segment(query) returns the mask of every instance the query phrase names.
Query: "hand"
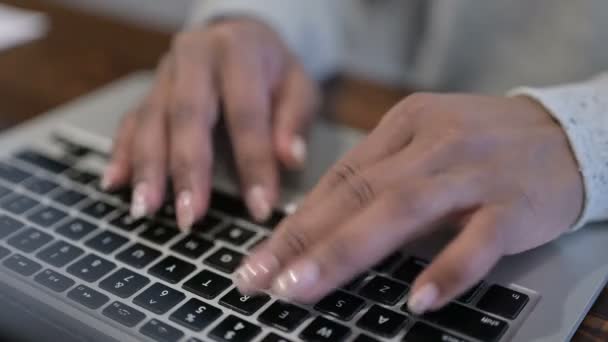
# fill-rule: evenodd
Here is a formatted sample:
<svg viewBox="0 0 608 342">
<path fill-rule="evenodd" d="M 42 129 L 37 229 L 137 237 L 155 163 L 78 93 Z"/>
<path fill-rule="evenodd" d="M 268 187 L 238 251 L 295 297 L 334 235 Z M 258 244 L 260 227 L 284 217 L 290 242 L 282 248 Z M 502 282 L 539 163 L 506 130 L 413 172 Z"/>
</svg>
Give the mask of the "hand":
<svg viewBox="0 0 608 342">
<path fill-rule="evenodd" d="M 582 180 L 565 134 L 541 105 L 527 98 L 505 98 L 462 95 L 417 94 L 407 98 L 392 109 L 370 135 L 331 169 L 305 199 L 299 210 L 282 222 L 270 240 L 255 250 L 239 270 L 238 287 L 246 293 L 269 288 L 279 295 L 298 301 L 316 301 L 333 289 L 381 260 L 403 244 L 442 227 L 444 222 L 456 223 L 460 228 L 457 235 L 416 279 L 408 303 L 410 310 L 418 314 L 439 308 L 483 278 L 502 256 L 522 252 L 557 238 L 575 223 L 582 209 L 583 195 Z"/>
<path fill-rule="evenodd" d="M 163 202 L 167 177 L 171 175 L 176 199 L 177 220 L 180 227 L 187 228 L 205 212 L 208 204 L 213 160 L 212 132 L 218 121 L 218 110 L 221 101 L 243 191 L 252 216 L 259 221 L 266 219 L 278 197 L 279 163 L 291 168 L 301 167 L 306 157 L 305 133 L 318 101 L 318 89 L 275 32 L 263 24 L 252 19 L 225 19 L 202 28 L 197 28 L 178 34 L 169 53 L 160 64 L 155 83 L 144 101 L 132 112 L 126 115 L 119 130 L 109 166 L 101 184 L 108 189 L 116 188 L 131 182 L 133 187 L 132 216 L 139 218 L 156 211 Z"/>
</svg>

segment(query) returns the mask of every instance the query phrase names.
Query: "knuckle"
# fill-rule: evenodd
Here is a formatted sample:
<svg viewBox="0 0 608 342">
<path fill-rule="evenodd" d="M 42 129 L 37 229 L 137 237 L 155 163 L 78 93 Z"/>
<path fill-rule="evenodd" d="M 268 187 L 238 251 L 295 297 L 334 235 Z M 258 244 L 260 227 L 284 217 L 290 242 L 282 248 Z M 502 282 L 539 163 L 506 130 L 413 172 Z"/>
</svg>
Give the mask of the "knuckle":
<svg viewBox="0 0 608 342">
<path fill-rule="evenodd" d="M 399 212 L 402 216 L 415 221 L 423 217 L 426 217 L 431 211 L 433 201 L 429 193 L 429 189 L 424 189 L 420 186 L 412 186 L 391 192 L 386 199 L 387 205 L 392 212 Z"/>
<path fill-rule="evenodd" d="M 171 122 L 178 124 L 191 124 L 197 113 L 199 113 L 195 105 L 188 101 L 181 99 L 177 99 L 173 101 L 170 107 L 171 118 L 172 118 Z"/>
<path fill-rule="evenodd" d="M 336 184 L 343 186 L 346 190 L 348 198 L 354 199 L 359 207 L 364 207 L 373 201 L 376 196 L 374 188 L 368 177 L 363 175 L 358 165 L 351 162 L 343 162 L 338 164 L 333 173 Z"/>
<path fill-rule="evenodd" d="M 303 225 L 300 225 L 298 219 L 293 218 L 291 224 L 284 226 L 280 233 L 280 237 L 281 243 L 285 245 L 288 249 L 297 255 L 303 254 L 307 250 L 311 244 L 311 239 L 309 235 L 304 228 L 302 230 Z"/>
<path fill-rule="evenodd" d="M 342 267 L 355 265 L 360 258 L 360 254 L 354 243 L 347 238 L 343 237 L 341 238 L 337 238 L 330 241 L 326 249 L 328 256 L 327 254 L 322 262 L 330 266 L 334 266 L 339 265 Z"/>
<path fill-rule="evenodd" d="M 431 93 L 422 92 L 418 92 L 411 95 L 405 98 L 400 104 L 400 105 L 404 111 L 414 116 L 422 114 L 428 107 L 433 105 L 436 102 L 439 95 Z"/>
</svg>

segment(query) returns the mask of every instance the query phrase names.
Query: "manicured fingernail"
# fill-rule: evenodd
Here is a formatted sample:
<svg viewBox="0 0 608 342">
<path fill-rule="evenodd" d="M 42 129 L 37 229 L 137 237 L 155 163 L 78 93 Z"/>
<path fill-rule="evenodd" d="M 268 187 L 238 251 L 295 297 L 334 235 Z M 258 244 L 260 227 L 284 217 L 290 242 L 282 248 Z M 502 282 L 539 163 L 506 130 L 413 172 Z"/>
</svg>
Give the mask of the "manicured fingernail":
<svg viewBox="0 0 608 342">
<path fill-rule="evenodd" d="M 291 146 L 291 150 L 292 156 L 299 166 L 301 166 L 305 164 L 307 157 L 307 148 L 305 140 L 301 137 L 300 136 L 296 136 L 293 140 Z"/>
<path fill-rule="evenodd" d="M 270 282 L 270 277 L 279 270 L 280 265 L 278 259 L 272 254 L 265 252 L 260 252 L 253 256 L 237 269 L 236 274 L 237 274 L 236 285 L 242 293 L 249 293 L 261 290 L 263 290 L 266 284 Z"/>
<path fill-rule="evenodd" d="M 438 298 L 439 294 L 439 290 L 437 286 L 432 283 L 428 283 L 423 286 L 416 291 L 412 295 L 409 299 L 407 304 L 410 311 L 416 315 L 420 315 L 426 312 L 435 302 Z"/>
<path fill-rule="evenodd" d="M 272 288 L 272 292 L 285 298 L 292 298 L 297 296 L 311 287 L 319 280 L 320 274 L 319 265 L 311 261 L 301 261 L 281 274 L 274 282 Z"/>
<path fill-rule="evenodd" d="M 104 171 L 101 182 L 101 186 L 102 190 L 108 190 L 112 187 L 114 180 L 116 171 L 114 166 L 110 164 Z"/>
<path fill-rule="evenodd" d="M 194 221 L 194 211 L 192 201 L 192 193 L 189 191 L 183 191 L 178 195 L 176 205 L 178 226 L 183 230 L 187 230 L 190 229 Z"/>
<path fill-rule="evenodd" d="M 269 216 L 271 212 L 271 208 L 269 203 L 267 194 L 263 187 L 259 185 L 255 185 L 249 189 L 246 198 L 247 204 L 254 218 L 258 221 L 262 221 L 266 220 Z"/>
<path fill-rule="evenodd" d="M 147 186 L 146 184 L 142 182 L 137 185 L 133 191 L 131 207 L 131 215 L 134 219 L 138 219 L 144 217 L 147 213 L 147 206 L 146 202 Z"/>
</svg>

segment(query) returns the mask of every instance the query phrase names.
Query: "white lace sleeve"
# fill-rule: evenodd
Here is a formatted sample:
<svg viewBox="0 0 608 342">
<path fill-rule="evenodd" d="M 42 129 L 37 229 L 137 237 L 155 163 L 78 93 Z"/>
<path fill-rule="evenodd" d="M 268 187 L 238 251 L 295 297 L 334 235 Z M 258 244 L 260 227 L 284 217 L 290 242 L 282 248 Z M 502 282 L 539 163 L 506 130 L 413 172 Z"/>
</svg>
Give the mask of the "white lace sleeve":
<svg viewBox="0 0 608 342">
<path fill-rule="evenodd" d="M 525 87 L 514 89 L 509 95 L 523 95 L 531 97 L 541 103 L 554 117 L 562 126 L 568 137 L 584 180 L 585 192 L 585 205 L 581 216 L 573 229 L 577 229 L 589 223 L 608 220 L 608 72 L 598 77 L 585 82 L 546 88 L 535 88 Z"/>
</svg>

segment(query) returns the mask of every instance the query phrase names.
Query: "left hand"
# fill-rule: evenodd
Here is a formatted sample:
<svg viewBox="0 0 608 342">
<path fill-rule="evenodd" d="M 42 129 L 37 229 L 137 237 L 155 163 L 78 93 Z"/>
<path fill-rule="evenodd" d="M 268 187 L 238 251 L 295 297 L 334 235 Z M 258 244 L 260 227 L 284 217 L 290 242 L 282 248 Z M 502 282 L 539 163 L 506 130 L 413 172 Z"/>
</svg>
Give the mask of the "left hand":
<svg viewBox="0 0 608 342">
<path fill-rule="evenodd" d="M 525 97 L 508 98 L 464 95 L 415 94 L 405 99 L 393 108 L 370 135 L 331 169 L 306 198 L 297 212 L 282 222 L 271 239 L 256 249 L 239 270 L 238 287 L 245 293 L 271 288 L 273 292 L 293 300 L 307 302 L 316 301 L 341 284 L 380 261 L 403 244 L 435 229 L 446 219 L 462 227 L 458 234 L 434 259 L 415 281 L 408 304 L 412 312 L 420 314 L 428 310 L 436 310 L 464 292 L 486 275 L 502 256 L 522 252 L 551 241 L 572 227 L 581 213 L 584 199 L 583 183 L 565 133 L 541 105 Z"/>
</svg>

